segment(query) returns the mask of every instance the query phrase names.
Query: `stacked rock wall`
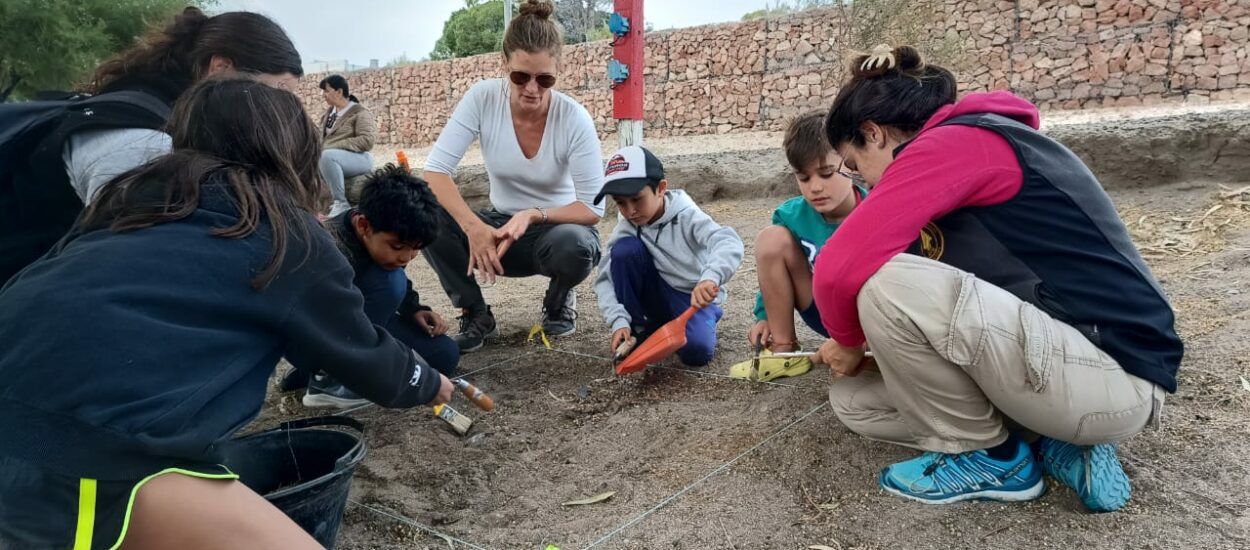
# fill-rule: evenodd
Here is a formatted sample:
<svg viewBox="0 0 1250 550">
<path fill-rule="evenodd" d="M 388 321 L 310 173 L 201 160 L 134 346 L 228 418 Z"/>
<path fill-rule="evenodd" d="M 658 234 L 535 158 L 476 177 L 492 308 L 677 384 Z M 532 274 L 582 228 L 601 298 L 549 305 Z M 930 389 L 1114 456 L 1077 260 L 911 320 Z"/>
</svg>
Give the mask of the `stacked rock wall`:
<svg viewBox="0 0 1250 550">
<path fill-rule="evenodd" d="M 1048 109 L 1147 105 L 1170 101 L 1224 101 L 1250 97 L 1250 0 L 912 0 L 907 13 L 923 22 L 921 44 L 957 74 L 963 91 L 1009 89 Z M 646 134 L 653 136 L 683 135 L 781 129 L 790 118 L 810 110 L 827 108 L 846 74 L 845 63 L 865 24 L 851 7 L 807 11 L 785 17 L 657 32 L 647 34 L 645 78 Z M 501 55 L 492 54 L 347 74 L 353 91 L 377 115 L 382 142 L 416 146 L 432 143 L 466 89 L 480 79 L 502 76 Z M 579 100 L 589 110 L 604 137 L 615 132 L 605 66 L 612 50 L 606 41 L 569 46 L 564 51 L 558 89 Z M 316 87 L 323 74 L 304 77 L 301 95 L 314 114 L 326 108 Z"/>
</svg>

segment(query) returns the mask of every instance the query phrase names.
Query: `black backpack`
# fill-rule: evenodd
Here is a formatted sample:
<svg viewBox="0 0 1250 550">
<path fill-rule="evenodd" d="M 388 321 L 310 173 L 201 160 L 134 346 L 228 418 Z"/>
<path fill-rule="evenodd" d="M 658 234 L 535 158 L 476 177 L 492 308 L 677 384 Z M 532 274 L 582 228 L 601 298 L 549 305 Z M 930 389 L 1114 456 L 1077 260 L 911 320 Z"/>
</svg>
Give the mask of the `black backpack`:
<svg viewBox="0 0 1250 550">
<path fill-rule="evenodd" d="M 67 95 L 62 99 L 0 104 L 0 287 L 22 269 L 46 253 L 71 227 L 83 208 L 83 203 L 71 186 L 62 155 L 64 145 L 71 135 L 80 131 L 124 128 L 161 129 L 170 115 L 170 108 L 165 102 L 150 94 L 137 91 L 117 91 L 90 97 L 83 95 Z"/>
</svg>

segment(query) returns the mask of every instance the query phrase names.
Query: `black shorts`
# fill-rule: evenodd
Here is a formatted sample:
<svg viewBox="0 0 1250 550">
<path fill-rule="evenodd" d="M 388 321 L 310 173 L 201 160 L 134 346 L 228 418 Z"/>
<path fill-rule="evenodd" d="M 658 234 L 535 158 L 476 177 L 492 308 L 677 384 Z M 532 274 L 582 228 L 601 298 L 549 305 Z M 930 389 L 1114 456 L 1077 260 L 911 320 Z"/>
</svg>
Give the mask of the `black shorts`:
<svg viewBox="0 0 1250 550">
<path fill-rule="evenodd" d="M 824 327 L 818 310 L 814 300 L 805 310 L 800 312 L 800 316 L 806 325 L 815 332 L 826 338 L 830 337 Z"/>
<path fill-rule="evenodd" d="M 122 480 L 100 480 L 77 478 L 55 473 L 23 461 L 0 455 L 0 548 L 7 550 L 80 550 L 113 549 L 120 546 L 129 525 L 129 519 L 136 492 L 147 482 L 161 475 L 173 473 L 208 479 L 238 479 L 236 475 L 223 466 L 201 465 L 166 468 L 141 478 Z"/>
</svg>

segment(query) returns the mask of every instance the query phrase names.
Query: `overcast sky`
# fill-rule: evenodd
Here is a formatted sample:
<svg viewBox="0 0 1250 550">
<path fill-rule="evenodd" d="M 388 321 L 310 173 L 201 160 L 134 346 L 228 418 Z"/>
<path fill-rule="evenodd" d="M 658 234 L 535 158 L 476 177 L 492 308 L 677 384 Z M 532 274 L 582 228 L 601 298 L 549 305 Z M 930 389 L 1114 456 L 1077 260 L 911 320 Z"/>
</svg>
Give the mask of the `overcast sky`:
<svg viewBox="0 0 1250 550">
<path fill-rule="evenodd" d="M 291 36 L 304 61 L 346 59 L 354 64 L 367 66 L 370 59 L 378 59 L 382 65 L 404 53 L 413 61 L 427 56 L 441 34 L 444 24 L 452 12 L 465 5 L 463 0 L 219 0 L 213 11 L 247 10 L 263 13 L 276 20 Z M 644 7 L 645 18 L 657 30 L 739 20 L 743 14 L 776 3 L 763 0 L 650 0 Z"/>
</svg>

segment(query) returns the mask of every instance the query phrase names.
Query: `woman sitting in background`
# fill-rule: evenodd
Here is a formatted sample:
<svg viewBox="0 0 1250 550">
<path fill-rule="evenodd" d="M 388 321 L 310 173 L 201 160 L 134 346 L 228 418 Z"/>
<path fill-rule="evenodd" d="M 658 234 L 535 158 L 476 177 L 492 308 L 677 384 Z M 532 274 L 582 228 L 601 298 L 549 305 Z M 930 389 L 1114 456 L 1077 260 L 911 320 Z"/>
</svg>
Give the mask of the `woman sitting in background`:
<svg viewBox="0 0 1250 550">
<path fill-rule="evenodd" d="M 324 149 L 319 164 L 320 172 L 329 186 L 333 201 L 329 215 L 333 218 L 351 207 L 346 198 L 345 179 L 365 174 L 373 170 L 373 161 L 369 152 L 375 144 L 377 129 L 371 112 L 360 104 L 358 99 L 350 93 L 348 81 L 342 75 L 332 75 L 322 80 L 319 85 L 326 101 L 330 106 L 323 118 L 324 128 Z"/>
</svg>

